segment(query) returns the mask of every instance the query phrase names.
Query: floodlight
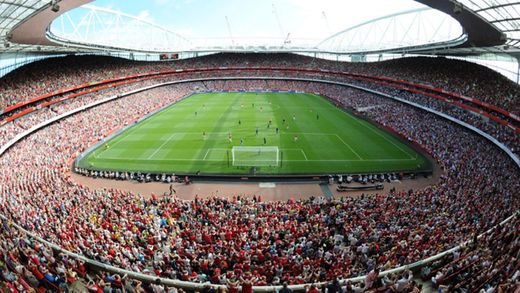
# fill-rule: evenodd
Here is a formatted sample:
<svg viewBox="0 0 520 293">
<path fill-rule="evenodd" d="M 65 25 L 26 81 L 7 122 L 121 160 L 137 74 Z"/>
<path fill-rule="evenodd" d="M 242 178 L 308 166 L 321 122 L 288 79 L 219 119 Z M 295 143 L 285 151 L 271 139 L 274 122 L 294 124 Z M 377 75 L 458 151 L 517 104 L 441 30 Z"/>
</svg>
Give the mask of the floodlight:
<svg viewBox="0 0 520 293">
<path fill-rule="evenodd" d="M 52 1 L 51 2 L 51 11 L 55 12 L 55 13 L 59 11 L 60 10 L 60 6 L 56 3 L 58 3 L 58 1 L 54 0 Z"/>
</svg>

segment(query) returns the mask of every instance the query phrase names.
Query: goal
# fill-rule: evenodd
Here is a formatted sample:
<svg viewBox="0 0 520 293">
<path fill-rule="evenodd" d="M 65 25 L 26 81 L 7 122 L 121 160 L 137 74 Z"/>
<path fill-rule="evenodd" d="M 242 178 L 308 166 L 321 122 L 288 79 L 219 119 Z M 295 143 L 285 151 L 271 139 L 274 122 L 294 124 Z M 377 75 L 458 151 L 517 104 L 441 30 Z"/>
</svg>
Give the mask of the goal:
<svg viewBox="0 0 520 293">
<path fill-rule="evenodd" d="M 279 165 L 279 151 L 278 147 L 274 146 L 234 146 L 232 149 L 232 166 L 247 166 L 251 167 L 268 166 L 274 167 Z"/>
</svg>

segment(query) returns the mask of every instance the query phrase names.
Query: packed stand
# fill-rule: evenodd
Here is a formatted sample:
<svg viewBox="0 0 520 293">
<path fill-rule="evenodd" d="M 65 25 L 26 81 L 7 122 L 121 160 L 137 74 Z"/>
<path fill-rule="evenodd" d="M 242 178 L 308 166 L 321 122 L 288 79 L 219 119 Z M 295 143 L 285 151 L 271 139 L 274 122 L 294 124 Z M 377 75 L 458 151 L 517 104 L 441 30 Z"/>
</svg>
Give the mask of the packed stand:
<svg viewBox="0 0 520 293">
<path fill-rule="evenodd" d="M 509 127 L 489 121 L 474 113 L 459 107 L 453 104 L 445 102 L 426 96 L 410 92 L 383 86 L 368 82 L 355 82 L 354 84 L 404 99 L 443 113 L 445 113 L 451 116 L 469 124 L 489 134 L 505 145 L 514 153 L 520 156 L 520 135 Z"/>
<path fill-rule="evenodd" d="M 451 292 L 455 291 L 470 292 L 487 292 L 494 290 L 501 292 L 512 292 L 519 289 L 520 281 L 520 237 L 518 233 L 518 227 L 520 223 L 520 219 L 518 216 L 511 221 L 503 225 L 499 226 L 490 233 L 479 239 L 476 236 L 459 250 L 430 265 L 423 267 L 421 274 L 423 279 L 430 280 L 434 286 L 443 292 Z"/>
<path fill-rule="evenodd" d="M 293 54 L 240 54 L 222 53 L 195 58 L 179 60 L 171 62 L 138 62 L 109 57 L 85 56 L 74 56 L 62 58 L 53 58 L 32 63 L 14 71 L 0 80 L 0 110 L 20 102 L 37 96 L 73 86 L 117 77 L 178 69 L 229 67 L 258 67 L 303 68 L 331 70 L 376 76 L 382 76 L 425 84 L 470 97 L 501 107 L 515 114 L 520 114 L 519 91 L 518 85 L 492 70 L 473 63 L 443 58 L 414 57 L 374 63 L 356 63 L 340 62 L 314 58 Z M 320 78 L 322 74 L 314 74 Z"/>
<path fill-rule="evenodd" d="M 428 74 L 440 74 L 459 80 L 465 78 L 469 69 L 476 73 L 485 72 L 485 76 L 492 74 L 485 69 L 470 63 L 440 58 L 407 58 L 396 61 L 383 62 L 378 65 L 340 63 L 289 54 L 217 54 L 193 59 L 181 60 L 174 62 L 134 62 L 122 59 L 91 56 L 81 56 L 62 58 L 55 58 L 33 63 L 10 74 L 0 80 L 0 101 L 3 97 L 13 102 L 6 102 L 5 106 L 68 86 L 127 75 L 154 72 L 178 68 L 239 67 L 249 66 L 256 67 L 269 66 L 284 67 L 321 68 L 376 75 L 387 75 L 408 80 L 420 82 L 422 78 L 429 80 L 438 80 L 436 77 L 423 77 L 424 72 L 417 74 L 411 69 L 413 64 L 431 64 L 437 61 L 441 64 L 452 63 L 464 63 L 463 78 L 456 74 L 449 75 L 446 69 L 437 71 L 429 70 Z M 337 76 L 326 76 L 314 73 L 281 71 L 266 72 L 262 71 L 251 71 L 245 72 L 230 71 L 226 72 L 210 72 L 173 76 L 155 80 L 155 82 L 174 80 L 185 78 L 193 78 L 237 76 L 263 76 L 313 78 L 332 80 L 357 84 L 399 96 L 445 112 L 490 134 L 516 153 L 520 150 L 520 136 L 509 127 L 487 121 L 461 108 L 423 96 L 393 89 L 369 82 L 364 82 Z M 26 129 L 27 125 L 16 122 L 6 125 L 19 131 L 0 136 L 0 143 L 3 144 L 16 134 Z M 51 110 L 44 108 L 31 118 L 34 125 L 55 114 Z M 148 84 L 152 84 L 154 80 L 150 80 L 119 87 L 121 92 L 129 88 L 135 88 Z M 222 88 L 233 89 L 258 88 L 262 85 L 251 87 L 248 82 L 243 81 L 234 87 L 227 86 Z M 499 88 L 506 89 L 514 95 L 517 87 L 510 85 Z M 288 82 L 280 82 L 285 86 L 280 90 L 290 90 L 294 87 Z M 490 83 L 479 80 L 478 86 L 488 88 Z M 513 96 L 509 101 L 513 106 L 518 103 Z M 493 82 L 502 84 L 502 79 L 494 77 Z M 474 87 L 466 84 L 465 88 L 470 90 Z M 33 83 L 39 86 L 27 86 L 27 83 Z M 492 94 L 501 93 L 496 88 Z M 49 68 L 61 68 L 58 72 Z M 478 80 L 479 74 L 474 74 Z M 110 88 L 105 93 L 114 89 Z"/>
<path fill-rule="evenodd" d="M 424 84 L 439 88 L 456 93 L 498 106 L 512 113 L 520 114 L 519 85 L 493 70 L 483 66 L 470 62 L 444 58 L 420 57 L 418 58 L 405 58 L 382 62 L 376 67 L 372 67 L 366 70 L 376 75 L 386 76 L 408 81 Z"/>
<path fill-rule="evenodd" d="M 222 90 L 249 86 L 253 89 L 263 86 L 262 82 L 248 83 L 233 81 L 191 83 L 160 88 L 119 99 L 75 115 L 42 130 L 22 141 L 0 158 L 0 189 L 2 214 L 36 234 L 67 249 L 105 263 L 152 275 L 195 282 L 219 284 L 250 283 L 254 285 L 311 283 L 362 275 L 377 269 L 384 270 L 413 262 L 435 254 L 467 240 L 468 236 L 483 232 L 518 210 L 520 182 L 513 179 L 518 171 L 509 158 L 485 140 L 457 126 L 402 104 L 352 89 L 315 83 L 272 81 L 265 83 L 272 89 L 280 88 L 321 93 L 347 108 L 371 108 L 364 114 L 369 118 L 391 128 L 422 146 L 442 164 L 443 174 L 439 183 L 424 189 L 352 198 L 346 197 L 328 201 L 322 198 L 282 202 L 263 202 L 257 198 L 241 198 L 225 199 L 213 198 L 182 201 L 174 197 L 150 198 L 116 190 L 94 190 L 81 186 L 70 178 L 68 161 L 76 156 L 92 142 L 128 122 L 176 99 L 197 90 Z M 116 282 L 111 278 L 92 281 L 99 285 Z M 10 246 L 18 246 L 19 242 L 7 241 Z M 512 176 L 491 176 L 491 174 L 508 174 Z M 52 285 L 60 286 L 60 282 L 52 281 Z M 54 111 L 62 112 L 58 104 Z"/>
</svg>

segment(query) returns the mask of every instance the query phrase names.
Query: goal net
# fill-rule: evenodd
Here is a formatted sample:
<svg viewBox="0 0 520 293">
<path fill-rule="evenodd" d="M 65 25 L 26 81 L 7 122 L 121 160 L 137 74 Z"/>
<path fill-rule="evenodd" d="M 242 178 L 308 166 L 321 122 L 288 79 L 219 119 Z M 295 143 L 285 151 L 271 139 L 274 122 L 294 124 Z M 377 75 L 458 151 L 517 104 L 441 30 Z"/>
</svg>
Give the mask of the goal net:
<svg viewBox="0 0 520 293">
<path fill-rule="evenodd" d="M 279 151 L 278 147 L 274 146 L 236 146 L 232 148 L 232 166 L 249 166 L 251 167 L 256 166 L 279 166 Z"/>
</svg>

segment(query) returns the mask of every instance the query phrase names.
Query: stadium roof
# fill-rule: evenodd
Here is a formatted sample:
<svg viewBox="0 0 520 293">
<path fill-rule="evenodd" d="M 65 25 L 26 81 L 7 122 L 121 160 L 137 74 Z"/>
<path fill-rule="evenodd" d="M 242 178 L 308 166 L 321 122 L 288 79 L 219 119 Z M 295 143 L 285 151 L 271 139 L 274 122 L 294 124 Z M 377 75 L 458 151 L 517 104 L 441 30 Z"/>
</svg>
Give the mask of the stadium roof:
<svg viewBox="0 0 520 293">
<path fill-rule="evenodd" d="M 157 30 L 157 34 L 166 35 L 174 45 L 162 46 L 155 44 L 153 49 L 145 48 L 117 47 L 117 44 L 94 44 L 88 40 L 80 42 L 50 33 L 51 22 L 71 9 L 93 2 L 89 0 L 0 0 L 0 52 L 73 52 L 103 50 L 116 50 L 150 52 L 203 51 L 266 51 L 325 52 L 346 54 L 387 52 L 394 53 L 415 53 L 441 55 L 470 55 L 488 53 L 504 53 L 515 55 L 520 52 L 520 2 L 511 2 L 507 0 L 463 0 L 459 1 L 449 0 L 422 0 L 410 1 L 416 13 L 427 13 L 423 11 L 428 6 L 449 16 L 459 22 L 463 29 L 461 35 L 454 34 L 452 39 L 441 38 L 432 42 L 418 41 L 416 44 L 404 41 L 398 44 L 394 40 L 383 45 L 380 39 L 377 46 L 357 47 L 349 47 L 344 44 L 351 44 L 355 38 L 353 31 L 358 34 L 363 34 L 362 28 L 371 32 L 387 18 L 378 16 L 359 26 L 345 27 L 335 33 L 322 29 L 326 34 L 306 42 L 299 42 L 295 36 L 291 43 L 288 35 L 284 38 L 286 31 L 278 17 L 275 5 L 272 12 L 275 17 L 282 41 L 277 40 L 280 45 L 264 45 L 258 42 L 263 36 L 233 39 L 229 20 L 226 16 L 229 37 L 225 42 L 208 44 L 194 38 L 186 37 L 172 29 L 162 27 L 138 16 L 131 21 L 132 25 L 145 23 Z M 105 12 L 118 14 L 119 19 L 123 16 L 132 18 L 131 15 L 105 8 Z M 396 24 L 383 24 L 383 28 L 397 30 Z M 395 12 L 391 16 L 392 21 L 405 14 Z M 321 26 L 327 23 L 327 17 L 324 12 Z M 233 28 L 241 27 L 241 23 L 233 25 Z M 427 25 L 410 22 L 420 27 Z M 131 32 L 123 35 L 132 36 Z M 228 9 L 237 10 L 235 6 Z M 165 3 L 165 0 L 155 2 Z M 440 29 L 441 24 L 435 24 Z M 96 10 L 103 11 L 102 7 Z M 405 6 L 402 10 L 407 10 Z"/>
<path fill-rule="evenodd" d="M 75 48 L 67 48 L 63 46 L 56 46 L 56 44 L 48 41 L 45 37 L 45 32 L 51 21 L 57 16 L 66 11 L 91 1 L 89 0 L 61 1 L 59 5 L 64 7 L 60 12 L 56 13 L 52 11 L 53 1 L 37 0 L 0 0 L 0 52 L 17 52 L 21 51 L 36 52 L 62 52 L 79 51 Z M 22 30 L 17 28 L 23 27 Z"/>
<path fill-rule="evenodd" d="M 6 41 L 11 37 L 11 31 L 18 25 L 23 21 L 28 18 L 35 14 L 48 4 L 48 3 L 38 0 L 28 0 L 24 1 L 14 0 L 2 0 L 0 3 L 0 41 L 2 44 L 2 51 L 9 51 L 14 49 L 14 48 L 8 48 L 12 45 Z M 18 50 L 23 48 L 18 47 Z"/>
<path fill-rule="evenodd" d="M 519 47 L 520 43 L 520 1 L 503 0 L 499 1 L 493 0 L 460 0 L 461 3 L 498 28 L 502 32 L 506 34 L 507 38 L 506 44 L 509 46 Z"/>
</svg>

